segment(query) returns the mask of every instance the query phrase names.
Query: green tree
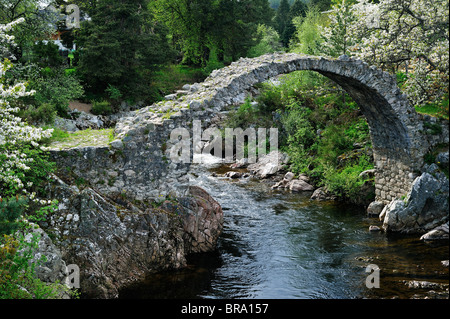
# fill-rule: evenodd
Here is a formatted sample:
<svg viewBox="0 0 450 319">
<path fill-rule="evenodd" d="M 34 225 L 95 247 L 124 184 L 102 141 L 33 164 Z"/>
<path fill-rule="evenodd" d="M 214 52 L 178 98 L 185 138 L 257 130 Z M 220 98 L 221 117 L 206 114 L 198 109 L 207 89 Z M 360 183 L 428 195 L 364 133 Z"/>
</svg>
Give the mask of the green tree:
<svg viewBox="0 0 450 319">
<path fill-rule="evenodd" d="M 322 12 L 325 11 L 329 10 L 331 7 L 332 0 L 310 0 L 309 3 L 309 4 L 318 8 L 318 10 Z"/>
<path fill-rule="evenodd" d="M 59 53 L 59 49 L 57 45 L 52 42 L 44 41 L 36 42 L 32 48 L 33 53 L 33 57 L 31 58 L 31 62 L 38 64 L 41 68 L 50 67 L 57 67 L 61 66 L 63 62 L 63 58 Z"/>
<path fill-rule="evenodd" d="M 292 40 L 291 49 L 295 52 L 312 55 L 319 55 L 324 52 L 322 46 L 324 38 L 321 35 L 321 27 L 324 23 L 323 20 L 324 18 L 317 7 L 313 6 L 307 10 L 305 17 L 298 16 L 293 19 L 296 30 L 295 34 Z"/>
<path fill-rule="evenodd" d="M 9 54 L 6 55 L 0 51 L 1 58 L 12 58 L 15 60 L 28 59 L 29 54 L 31 54 L 33 44 L 37 40 L 42 40 L 47 38 L 54 30 L 50 22 L 55 19 L 54 13 L 49 11 L 39 11 L 39 2 L 35 0 L 0 0 L 0 24 L 5 24 L 10 23 L 20 18 L 24 19 L 24 23 L 17 25 L 11 33 L 15 37 L 14 42 L 17 45 L 9 46 Z M 4 45 L 1 46 L 5 49 Z"/>
<path fill-rule="evenodd" d="M 275 17 L 275 29 L 278 33 L 280 36 L 281 41 L 284 47 L 287 47 L 289 44 L 289 37 L 288 26 L 290 22 L 289 19 L 290 10 L 290 6 L 287 0 L 281 0 L 280 4 L 277 10 Z"/>
<path fill-rule="evenodd" d="M 352 36 L 351 31 L 356 20 L 354 13 L 353 15 L 352 5 L 354 1 L 348 0 L 333 0 L 332 11 L 329 16 L 330 22 L 329 26 L 325 28 L 322 33 L 325 39 L 324 48 L 325 53 L 331 56 L 336 57 L 342 55 L 350 55 L 349 51 L 355 44 L 357 40 Z"/>
<path fill-rule="evenodd" d="M 0 198 L 0 235 L 9 235 L 15 232 L 20 227 L 20 223 L 18 221 L 25 209 L 26 199 L 17 197 L 18 198 L 4 199 Z"/>
<path fill-rule="evenodd" d="M 67 112 L 69 111 L 69 102 L 81 97 L 84 92 L 83 88 L 76 76 L 71 74 L 66 74 L 62 68 L 55 68 L 50 70 L 46 69 L 37 77 L 30 79 L 29 84 L 30 88 L 36 91 L 34 95 L 23 99 L 27 102 L 38 107 L 48 103 L 53 106 L 58 113 L 58 115 L 63 117 L 67 116 Z"/>
<path fill-rule="evenodd" d="M 304 0 L 295 0 L 290 9 L 288 17 L 288 22 L 285 30 L 283 35 L 288 46 L 294 35 L 296 30 L 295 26 L 293 22 L 293 19 L 297 17 L 305 17 L 306 15 L 307 9 L 307 5 L 302 1 Z"/>
<path fill-rule="evenodd" d="M 70 1 L 62 0 L 57 0 L 61 6 L 62 5 L 69 3 L 71 3 L 75 4 L 79 7 L 80 11 L 85 13 L 89 16 L 92 16 L 95 12 L 97 5 L 99 1 L 97 0 L 68 0 Z"/>
<path fill-rule="evenodd" d="M 268 0 L 250 0 L 246 1 L 232 0 L 157 0 L 151 3 L 152 9 L 159 20 L 164 22 L 169 28 L 173 45 L 183 54 L 183 63 L 199 66 L 205 66 L 211 57 L 221 62 L 237 59 L 242 56 L 246 56 L 249 49 L 257 43 L 255 36 L 259 24 L 270 24 L 274 11 L 270 8 Z"/>
<path fill-rule="evenodd" d="M 215 26 L 214 16 L 218 6 L 217 1 L 207 0 L 156 0 L 151 3 L 151 7 L 157 18 L 166 24 L 170 31 L 172 39 L 172 44 L 180 50 L 183 54 L 185 63 L 195 65 L 205 65 L 207 60 L 209 59 L 210 49 L 211 32 L 214 32 Z"/>
<path fill-rule="evenodd" d="M 270 8 L 267 0 L 251 0 L 246 2 L 234 0 L 221 0 L 219 7 L 218 17 L 221 22 L 220 27 L 216 29 L 216 32 L 214 37 L 223 59 L 226 57 L 233 61 L 243 56 L 247 56 L 249 50 L 258 43 L 261 38 L 258 38 L 258 26 L 261 24 L 270 25 L 273 15 L 273 10 Z"/>
<path fill-rule="evenodd" d="M 158 65 L 167 61 L 170 57 L 170 49 L 167 42 L 165 30 L 161 24 L 155 23 L 147 8 L 148 0 L 99 0 L 92 12 L 91 20 L 83 23 L 81 33 L 78 40 L 81 47 L 79 70 L 90 91 L 101 94 L 111 85 L 117 88 L 126 95 L 125 98 L 133 98 L 142 97 L 149 89 L 149 85 L 152 72 Z"/>
<path fill-rule="evenodd" d="M 250 57 L 256 57 L 264 54 L 278 51 L 282 49 L 282 47 L 278 33 L 271 27 L 261 24 L 258 28 L 256 36 L 260 39 L 258 43 L 249 50 L 248 55 Z"/>
<path fill-rule="evenodd" d="M 270 6 L 276 10 L 280 5 L 280 0 L 269 0 Z M 289 0 L 289 4 L 292 5 L 294 1 L 295 0 Z"/>
<path fill-rule="evenodd" d="M 296 1 L 292 4 L 289 15 L 291 19 L 298 16 L 306 16 L 307 6 L 303 0 L 294 0 Z"/>
</svg>

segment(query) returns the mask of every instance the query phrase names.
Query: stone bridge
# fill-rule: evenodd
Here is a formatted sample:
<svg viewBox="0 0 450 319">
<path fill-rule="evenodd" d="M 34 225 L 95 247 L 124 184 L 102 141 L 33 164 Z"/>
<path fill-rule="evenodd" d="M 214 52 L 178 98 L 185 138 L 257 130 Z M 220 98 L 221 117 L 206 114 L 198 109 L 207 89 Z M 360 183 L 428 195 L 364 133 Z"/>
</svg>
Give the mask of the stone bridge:
<svg viewBox="0 0 450 319">
<path fill-rule="evenodd" d="M 52 234 L 42 246 L 46 254 L 52 241 L 58 249 L 49 259 L 55 261 L 55 276 L 62 273 L 62 261 L 79 266 L 82 292 L 93 297 L 109 298 L 117 296 L 120 289 L 152 272 L 183 267 L 187 264 L 186 256 L 191 253 L 211 251 L 215 247 L 223 226 L 223 213 L 220 205 L 203 190 L 189 185 L 190 164 L 176 163 L 170 160 L 171 143 L 170 134 L 176 128 L 193 128 L 193 120 L 200 120 L 206 129 L 220 112 L 227 110 L 229 106 L 241 103 L 254 85 L 278 75 L 299 70 L 312 70 L 327 76 L 345 89 L 359 105 L 369 123 L 376 162 L 376 193 L 378 201 L 389 202 L 404 195 L 416 186 L 415 199 L 406 204 L 402 201 L 392 201 L 389 210 L 384 210 L 385 224 L 395 231 L 406 229 L 398 217 L 414 230 L 426 231 L 448 221 L 448 179 L 442 184 L 425 173 L 412 184 L 417 174 L 421 174 L 424 154 L 443 136 L 448 144 L 448 130 L 434 139 L 423 133 L 423 121 L 399 90 L 393 77 L 358 60 L 352 60 L 344 57 L 336 60 L 290 54 L 273 54 L 251 59 L 242 59 L 225 68 L 215 71 L 203 83 L 191 85 L 171 96 L 165 101 L 143 108 L 120 120 L 115 128 L 114 140 L 109 142 L 103 130 L 89 132 L 92 142 L 82 141 L 84 146 L 51 147 L 51 154 L 58 167 L 57 178 L 48 188 L 48 196 L 59 200 L 58 209 L 39 225 Z M 424 219 L 424 207 L 438 213 Z M 49 277 L 47 263 L 42 276 Z M 404 210 L 405 206 L 414 208 L 411 213 Z M 437 197 L 430 201 L 430 194 Z M 416 220 L 422 220 L 417 228 Z"/>
<path fill-rule="evenodd" d="M 345 56 L 335 59 L 292 54 L 277 53 L 250 59 L 243 58 L 227 67 L 215 71 L 202 83 L 186 86 L 184 90 L 167 97 L 168 100 L 137 110 L 131 117 L 123 118 L 115 128 L 115 141 L 107 145 L 89 147 L 82 150 L 67 150 L 64 155 L 58 154 L 59 160 L 72 167 L 71 172 L 96 184 L 99 190 L 106 193 L 125 193 L 140 201 L 171 195 L 177 197 L 182 186 L 190 184 L 186 175 L 189 169 L 190 164 L 177 164 L 170 161 L 169 154 L 171 146 L 169 137 L 172 130 L 179 127 L 192 128 L 192 120 L 202 120 L 205 128 L 217 114 L 232 105 L 242 103 L 248 91 L 255 85 L 278 75 L 301 70 L 315 71 L 329 78 L 338 84 L 357 102 L 369 125 L 373 145 L 376 170 L 376 196 L 378 201 L 389 202 L 408 193 L 414 180 L 422 169 L 424 154 L 430 149 L 430 142 L 424 138 L 421 115 L 417 114 L 397 85 L 395 77 L 360 60 L 351 59 Z M 78 156 L 82 161 L 73 161 Z"/>
</svg>

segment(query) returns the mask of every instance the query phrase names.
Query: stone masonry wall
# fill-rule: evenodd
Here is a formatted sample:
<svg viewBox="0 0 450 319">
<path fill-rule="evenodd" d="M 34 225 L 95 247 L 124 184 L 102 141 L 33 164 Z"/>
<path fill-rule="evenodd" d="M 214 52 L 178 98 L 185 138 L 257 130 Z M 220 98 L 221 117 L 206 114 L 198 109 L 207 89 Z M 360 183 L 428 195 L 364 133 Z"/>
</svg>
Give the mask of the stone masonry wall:
<svg viewBox="0 0 450 319">
<path fill-rule="evenodd" d="M 376 181 L 376 195 L 377 199 L 387 204 L 395 199 L 405 198 L 411 190 L 411 186 L 415 179 L 421 175 L 422 171 L 422 166 L 418 164 L 414 165 L 404 159 L 394 157 L 388 152 L 379 151 L 374 153 L 374 159 L 377 170 Z M 440 120 L 427 116 L 419 115 L 418 119 L 418 123 L 431 122 L 442 128 L 441 134 L 431 134 L 425 130 L 421 131 L 423 149 L 420 153 L 422 157 L 436 146 L 440 144 L 449 144 L 449 136 L 448 121 Z"/>
</svg>

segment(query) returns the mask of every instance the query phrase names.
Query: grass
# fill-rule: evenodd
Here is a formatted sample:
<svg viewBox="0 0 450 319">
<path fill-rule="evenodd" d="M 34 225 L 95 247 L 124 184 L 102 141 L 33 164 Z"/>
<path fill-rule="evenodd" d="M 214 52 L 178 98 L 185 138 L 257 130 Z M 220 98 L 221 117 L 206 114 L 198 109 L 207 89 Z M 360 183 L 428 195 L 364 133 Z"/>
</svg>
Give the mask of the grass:
<svg viewBox="0 0 450 319">
<path fill-rule="evenodd" d="M 114 129 L 110 129 L 106 129 L 94 130 L 90 129 L 79 131 L 73 133 L 69 133 L 65 131 L 58 129 L 54 129 L 52 137 L 43 142 L 48 149 L 60 150 L 80 147 L 99 146 L 107 146 L 114 138 Z"/>
<path fill-rule="evenodd" d="M 441 102 L 437 103 L 430 103 L 420 106 L 416 106 L 416 111 L 419 113 L 429 115 L 435 117 L 444 119 L 449 120 L 449 98 L 447 93 L 443 98 Z"/>
</svg>

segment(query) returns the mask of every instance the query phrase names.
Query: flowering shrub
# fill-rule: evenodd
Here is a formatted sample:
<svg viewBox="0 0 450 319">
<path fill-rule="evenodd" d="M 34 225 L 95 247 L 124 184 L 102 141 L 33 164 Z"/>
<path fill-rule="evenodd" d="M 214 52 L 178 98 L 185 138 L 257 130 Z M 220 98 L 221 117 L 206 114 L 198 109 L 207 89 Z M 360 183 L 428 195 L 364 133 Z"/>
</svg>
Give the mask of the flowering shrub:
<svg viewBox="0 0 450 319">
<path fill-rule="evenodd" d="M 52 169 L 52 165 L 45 156 L 38 143 L 42 138 L 49 138 L 52 134 L 52 130 L 46 130 L 30 126 L 16 115 L 19 111 L 19 107 L 14 107 L 10 104 L 18 98 L 33 95 L 33 91 L 26 91 L 26 83 L 6 84 L 5 72 L 12 67 L 11 61 L 0 61 L 0 299 L 7 298 L 57 298 L 59 294 L 59 287 L 57 283 L 48 285 L 35 276 L 35 266 L 46 259 L 33 262 L 34 253 L 37 248 L 40 237 L 36 234 L 32 235 L 31 241 L 27 239 L 30 235 L 28 231 L 34 222 L 41 221 L 49 211 L 55 208 L 56 202 L 39 199 L 33 190 L 38 188 L 42 182 L 48 179 Z M 0 53 L 8 50 L 1 47 L 5 44 L 12 45 L 14 38 L 5 34 L 16 24 L 24 20 L 20 19 L 12 23 L 5 25 L 0 25 Z"/>
<path fill-rule="evenodd" d="M 448 93 L 449 75 L 449 1 L 419 0 L 382 0 L 378 1 L 364 0 L 334 0 L 331 12 L 328 16 L 329 20 L 327 25 L 321 28 L 321 34 L 323 38 L 323 45 L 320 52 L 332 56 L 338 56 L 342 54 L 358 57 L 370 64 L 375 65 L 387 71 L 400 77 L 402 89 L 408 96 L 411 102 L 416 106 L 428 103 L 438 103 Z"/>
<path fill-rule="evenodd" d="M 9 60 L 0 61 L 0 165 L 0 189 L 5 188 L 19 192 L 21 191 L 27 193 L 27 189 L 33 186 L 31 181 L 25 185 L 21 176 L 25 172 L 30 170 L 30 166 L 34 159 L 28 156 L 24 149 L 29 149 L 30 145 L 35 148 L 39 147 L 38 142 L 43 138 L 47 138 L 51 136 L 53 130 L 44 130 L 40 128 L 33 127 L 22 121 L 22 119 L 15 114 L 19 111 L 19 107 L 11 107 L 10 101 L 22 97 L 32 95 L 34 91 L 26 91 L 26 87 L 25 83 L 18 83 L 14 85 L 4 86 L 3 81 L 4 73 L 13 66 Z M 0 43 L 13 43 L 13 37 L 6 34 L 14 25 L 24 20 L 20 19 L 12 23 L 5 25 L 0 25 Z M 31 194 L 32 199 L 35 196 Z"/>
<path fill-rule="evenodd" d="M 414 105 L 438 101 L 448 91 L 449 77 L 449 1 L 419 0 L 382 0 L 377 3 L 367 0 L 358 0 L 353 7 L 353 13 L 356 18 L 349 31 L 352 38 L 361 40 L 353 48 L 355 55 L 372 64 L 376 65 L 395 74 L 401 72 L 407 76 L 403 84 L 403 88 Z"/>
</svg>

